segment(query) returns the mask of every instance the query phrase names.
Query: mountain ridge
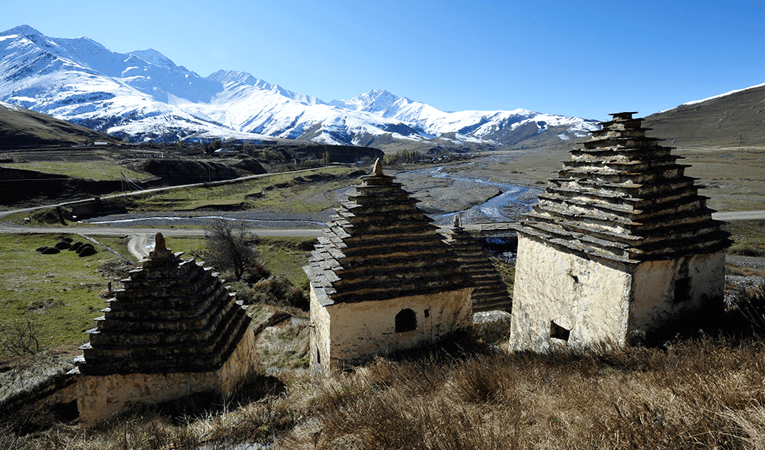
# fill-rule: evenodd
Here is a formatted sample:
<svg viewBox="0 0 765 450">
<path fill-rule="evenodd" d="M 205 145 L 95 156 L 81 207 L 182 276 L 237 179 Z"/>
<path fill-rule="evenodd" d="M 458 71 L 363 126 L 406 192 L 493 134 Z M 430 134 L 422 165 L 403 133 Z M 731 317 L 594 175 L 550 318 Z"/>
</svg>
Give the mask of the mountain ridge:
<svg viewBox="0 0 765 450">
<path fill-rule="evenodd" d="M 404 145 L 469 149 L 476 145 L 493 147 L 512 146 L 525 141 L 530 145 L 553 137 L 561 144 L 573 137 L 578 137 L 597 126 L 595 121 L 525 110 L 444 112 L 425 104 L 381 90 L 373 90 L 349 100 L 323 101 L 313 96 L 294 92 L 241 71 L 219 70 L 204 78 L 174 62 L 155 49 L 117 53 L 88 38 L 49 38 L 27 24 L 0 33 L 0 100 L 92 128 L 132 142 L 224 138 L 260 140 L 275 138 L 312 141 L 317 143 L 393 147 Z"/>
</svg>

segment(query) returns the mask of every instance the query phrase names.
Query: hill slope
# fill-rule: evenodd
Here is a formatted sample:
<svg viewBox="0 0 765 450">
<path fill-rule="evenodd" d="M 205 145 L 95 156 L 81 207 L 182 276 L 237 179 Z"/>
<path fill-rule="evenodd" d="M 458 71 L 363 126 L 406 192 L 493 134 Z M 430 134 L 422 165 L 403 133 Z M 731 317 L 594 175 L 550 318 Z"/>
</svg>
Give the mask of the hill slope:
<svg viewBox="0 0 765 450">
<path fill-rule="evenodd" d="M 85 127 L 57 119 L 51 116 L 8 104 L 0 101 L 0 148 L 24 147 L 31 146 L 60 144 L 64 143 L 81 144 L 91 141 L 101 141 L 112 142 L 116 140 L 108 134 L 98 132 Z"/>
<path fill-rule="evenodd" d="M 645 122 L 646 126 L 653 129 L 651 135 L 667 138 L 667 144 L 676 147 L 701 147 L 705 146 L 724 147 L 765 146 L 765 83 L 745 89 L 734 91 L 710 98 L 686 103 L 675 108 L 647 116 Z"/>
</svg>

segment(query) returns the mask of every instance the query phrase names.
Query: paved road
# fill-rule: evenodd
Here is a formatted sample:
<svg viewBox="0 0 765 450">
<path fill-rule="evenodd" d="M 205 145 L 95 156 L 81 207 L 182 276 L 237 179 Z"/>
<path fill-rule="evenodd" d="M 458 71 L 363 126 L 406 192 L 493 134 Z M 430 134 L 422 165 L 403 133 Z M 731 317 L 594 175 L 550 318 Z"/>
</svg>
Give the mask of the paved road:
<svg viewBox="0 0 765 450">
<path fill-rule="evenodd" d="M 726 212 L 721 212 L 713 213 L 712 217 L 715 219 L 724 221 L 747 220 L 765 219 L 765 210 L 754 210 L 750 211 Z"/>
<path fill-rule="evenodd" d="M 140 260 L 147 255 L 153 244 L 153 238 L 158 232 L 166 236 L 204 236 L 204 229 L 166 228 L 153 228 L 94 226 L 38 227 L 4 224 L 0 223 L 0 233 L 28 233 L 69 234 L 119 236 L 130 236 L 128 247 L 129 251 Z M 259 236 L 266 237 L 319 237 L 322 233 L 322 229 L 252 229 L 252 232 Z M 752 210 L 754 211 L 718 212 L 713 214 L 714 219 L 726 221 L 765 219 L 765 210 Z M 0 211 L 0 217 L 11 213 L 34 210 L 42 207 L 5 211 Z M 492 229 L 503 224 L 492 224 L 487 227 Z M 166 189 L 176 189 L 182 186 L 174 186 Z M 254 178 L 264 175 L 256 175 L 248 178 Z M 231 182 L 234 180 L 227 180 L 219 183 Z M 469 226 L 465 228 L 477 228 L 474 226 Z"/>
</svg>

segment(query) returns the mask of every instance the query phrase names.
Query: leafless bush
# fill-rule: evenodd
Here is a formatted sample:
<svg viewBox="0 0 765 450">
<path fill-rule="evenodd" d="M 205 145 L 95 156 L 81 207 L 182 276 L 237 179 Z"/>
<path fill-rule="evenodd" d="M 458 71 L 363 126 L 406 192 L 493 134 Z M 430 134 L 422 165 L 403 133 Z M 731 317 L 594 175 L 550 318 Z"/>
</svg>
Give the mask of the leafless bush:
<svg viewBox="0 0 765 450">
<path fill-rule="evenodd" d="M 205 228 L 206 240 L 206 248 L 202 255 L 205 260 L 219 270 L 224 271 L 228 270 L 232 271 L 235 279 L 239 280 L 247 268 L 256 264 L 258 255 L 254 247 L 259 241 L 258 237 L 249 230 L 245 221 L 232 221 L 219 218 L 214 220 Z"/>
<path fill-rule="evenodd" d="M 0 346 L 10 353 L 17 356 L 30 355 L 34 355 L 40 351 L 39 335 L 40 327 L 38 323 L 30 318 L 18 319 L 2 325 L 2 331 L 0 335 Z"/>
<path fill-rule="evenodd" d="M 306 310 L 308 309 L 308 300 L 302 290 L 294 285 L 285 277 L 271 276 L 270 277 L 259 281 L 252 286 L 253 292 L 252 302 L 259 303 L 271 304 L 279 306 L 290 306 Z"/>
<path fill-rule="evenodd" d="M 733 312 L 739 314 L 755 333 L 765 335 L 765 285 L 760 285 L 749 288 L 739 288 L 735 295 L 736 303 Z"/>
</svg>

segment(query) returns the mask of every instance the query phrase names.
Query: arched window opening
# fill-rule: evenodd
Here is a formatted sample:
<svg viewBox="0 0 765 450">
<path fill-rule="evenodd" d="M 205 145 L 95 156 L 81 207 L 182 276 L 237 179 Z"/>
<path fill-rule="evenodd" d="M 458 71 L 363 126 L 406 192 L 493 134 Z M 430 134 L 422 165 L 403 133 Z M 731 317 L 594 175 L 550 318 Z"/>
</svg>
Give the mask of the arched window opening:
<svg viewBox="0 0 765 450">
<path fill-rule="evenodd" d="M 416 330 L 417 326 L 417 322 L 416 313 L 411 309 L 404 309 L 398 313 L 395 318 L 395 332 L 404 332 L 409 331 Z"/>
</svg>

